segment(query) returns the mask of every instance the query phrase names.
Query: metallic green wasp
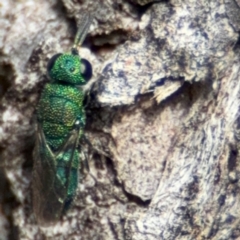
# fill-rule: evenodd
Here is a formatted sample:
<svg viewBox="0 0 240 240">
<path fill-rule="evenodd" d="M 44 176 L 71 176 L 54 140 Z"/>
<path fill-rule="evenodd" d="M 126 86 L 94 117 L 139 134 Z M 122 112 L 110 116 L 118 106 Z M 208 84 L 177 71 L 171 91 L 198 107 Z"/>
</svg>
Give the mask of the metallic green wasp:
<svg viewBox="0 0 240 240">
<path fill-rule="evenodd" d="M 78 142 L 82 135 L 85 124 L 85 113 L 83 105 L 84 92 L 78 86 L 83 85 L 91 78 L 92 74 L 91 64 L 86 59 L 81 59 L 78 53 L 77 48 L 83 41 L 88 31 L 91 22 L 89 15 L 86 15 L 79 28 L 75 38 L 74 44 L 70 53 L 58 54 L 54 55 L 48 63 L 47 69 L 51 82 L 45 85 L 37 107 L 37 120 L 38 124 L 36 144 L 34 151 L 33 191 L 33 209 L 37 220 L 39 224 L 44 225 L 56 223 L 69 207 L 75 195 L 78 183 L 78 174 L 81 162 L 79 153 L 77 149 Z"/>
</svg>

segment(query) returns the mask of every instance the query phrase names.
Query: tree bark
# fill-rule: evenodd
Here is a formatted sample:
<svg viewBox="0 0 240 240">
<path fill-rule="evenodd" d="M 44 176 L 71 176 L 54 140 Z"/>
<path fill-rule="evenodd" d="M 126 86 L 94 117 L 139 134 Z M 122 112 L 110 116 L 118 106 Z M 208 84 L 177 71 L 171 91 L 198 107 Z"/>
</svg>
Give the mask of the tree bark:
<svg viewBox="0 0 240 240">
<path fill-rule="evenodd" d="M 153 1 L 149 0 L 113 1 L 29 0 L 25 2 L 14 3 L 8 0 L 1 3 L 0 58 L 0 80 L 1 108 L 0 131 L 0 158 L 5 175 L 0 186 L 0 200 L 2 208 L 0 230 L 3 234 L 1 239 L 37 239 L 122 239 L 127 240 L 184 239 L 240 239 L 240 217 L 238 213 L 240 206 L 239 184 L 240 170 L 239 144 L 240 136 L 239 106 L 240 102 L 239 59 L 240 1 L 236 0 L 197 1 L 188 0 Z M 88 37 L 80 51 L 80 55 L 92 63 L 94 75 L 87 92 L 87 125 L 84 134 L 91 145 L 82 142 L 81 151 L 87 156 L 90 170 L 87 174 L 85 170 L 79 180 L 79 188 L 72 207 L 55 226 L 44 228 L 38 226 L 33 215 L 31 204 L 31 175 L 35 125 L 34 111 L 43 86 L 47 82 L 46 67 L 48 59 L 55 53 L 69 51 L 73 42 L 74 27 L 80 18 L 82 12 L 89 12 L 94 16 Z M 5 185 L 6 178 L 9 183 Z"/>
</svg>

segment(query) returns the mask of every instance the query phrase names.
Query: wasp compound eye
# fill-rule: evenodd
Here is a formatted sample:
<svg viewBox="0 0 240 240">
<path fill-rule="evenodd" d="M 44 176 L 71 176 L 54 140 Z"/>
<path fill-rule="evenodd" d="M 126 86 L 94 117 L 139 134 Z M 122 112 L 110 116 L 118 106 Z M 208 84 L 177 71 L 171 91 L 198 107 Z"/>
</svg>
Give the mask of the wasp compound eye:
<svg viewBox="0 0 240 240">
<path fill-rule="evenodd" d="M 86 81 L 89 81 L 92 76 L 92 64 L 91 66 L 90 62 L 85 59 L 81 59 L 81 73 L 83 77 Z"/>
<path fill-rule="evenodd" d="M 50 75 L 50 73 L 56 61 L 62 54 L 63 53 L 59 53 L 57 54 L 56 54 L 53 56 L 52 57 L 48 62 L 47 66 L 47 70 Z"/>
</svg>

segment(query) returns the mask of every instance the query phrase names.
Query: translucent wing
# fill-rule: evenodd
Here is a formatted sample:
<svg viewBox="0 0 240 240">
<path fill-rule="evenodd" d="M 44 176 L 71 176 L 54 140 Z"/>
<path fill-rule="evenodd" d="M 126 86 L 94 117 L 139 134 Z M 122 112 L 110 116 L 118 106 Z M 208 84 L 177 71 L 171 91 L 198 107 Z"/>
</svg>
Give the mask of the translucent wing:
<svg viewBox="0 0 240 240">
<path fill-rule="evenodd" d="M 52 224 L 59 220 L 68 204 L 71 202 L 77 187 L 79 162 L 79 155 L 76 149 L 78 142 L 81 129 L 79 125 L 72 130 L 68 136 L 65 142 L 56 153 L 53 153 L 46 141 L 46 139 L 40 125 L 38 125 L 37 138 L 34 154 L 34 168 L 32 185 L 33 183 L 33 207 L 36 218 L 39 224 L 43 225 Z"/>
</svg>

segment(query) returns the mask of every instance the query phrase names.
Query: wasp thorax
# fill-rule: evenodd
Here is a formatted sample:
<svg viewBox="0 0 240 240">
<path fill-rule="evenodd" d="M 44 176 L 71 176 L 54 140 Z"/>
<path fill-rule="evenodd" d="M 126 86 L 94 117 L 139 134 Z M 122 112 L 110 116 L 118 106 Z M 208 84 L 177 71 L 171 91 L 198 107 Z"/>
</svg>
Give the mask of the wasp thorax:
<svg viewBox="0 0 240 240">
<path fill-rule="evenodd" d="M 85 72 L 89 72 L 89 68 L 91 68 L 91 64 L 89 63 L 88 69 L 86 69 L 83 73 L 82 69 L 82 65 L 86 65 L 84 60 L 83 64 L 79 56 L 80 55 L 66 54 L 56 54 L 50 59 L 47 67 L 48 73 L 50 77 L 53 81 L 68 83 L 72 84 L 77 85 L 85 84 L 88 79 L 90 79 L 90 76 L 89 78 L 85 78 Z"/>
</svg>

